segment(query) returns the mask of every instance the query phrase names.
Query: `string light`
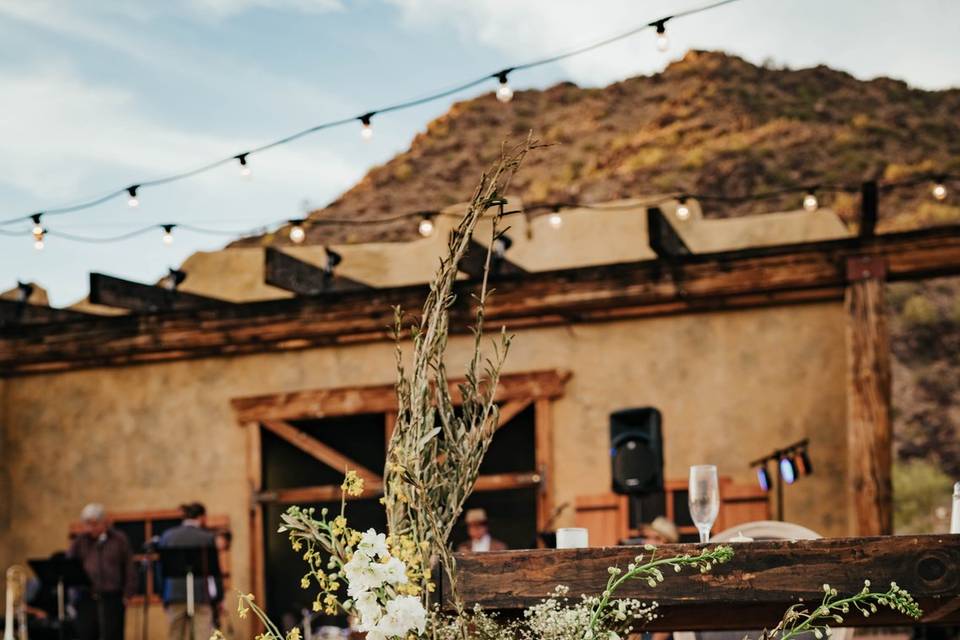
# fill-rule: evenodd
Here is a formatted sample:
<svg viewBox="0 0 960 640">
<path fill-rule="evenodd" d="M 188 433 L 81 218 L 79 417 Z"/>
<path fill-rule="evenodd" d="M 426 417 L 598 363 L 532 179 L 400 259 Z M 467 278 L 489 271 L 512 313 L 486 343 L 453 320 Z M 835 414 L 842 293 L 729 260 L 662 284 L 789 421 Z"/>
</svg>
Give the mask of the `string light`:
<svg viewBox="0 0 960 640">
<path fill-rule="evenodd" d="M 364 115 L 359 118 L 362 124 L 361 133 L 361 137 L 364 141 L 368 141 L 372 139 L 373 133 L 371 121 L 374 114 L 375 113 L 371 112 Z"/>
<path fill-rule="evenodd" d="M 162 242 L 167 246 L 172 245 L 174 240 L 172 232 L 176 225 L 172 224 L 163 224 L 161 226 L 163 230 Z"/>
<path fill-rule="evenodd" d="M 498 72 L 497 77 L 500 83 L 496 93 L 496 97 L 500 102 L 505 103 L 510 102 L 514 94 L 514 93 L 508 83 L 508 76 L 510 69 Z"/>
<path fill-rule="evenodd" d="M 558 208 L 549 214 L 548 218 L 548 222 L 551 227 L 555 230 L 561 228 L 563 223 L 563 219 L 560 213 Z"/>
<path fill-rule="evenodd" d="M 359 118 L 363 124 L 362 135 L 365 140 L 372 138 L 370 118 L 376 113 L 409 109 L 463 92 L 487 82 L 492 76 L 488 74 L 453 87 L 411 100 L 392 104 L 362 116 L 348 117 L 316 124 L 260 146 L 240 155 L 251 155 L 274 147 L 291 143 L 299 139 L 317 132 L 345 125 Z M 658 43 L 667 44 L 664 25 L 669 20 L 683 18 L 714 10 L 738 0 L 715 0 L 702 6 L 690 9 L 678 14 L 647 23 L 585 46 L 577 47 L 556 55 L 528 62 L 504 71 L 531 69 L 575 57 L 632 37 L 641 30 L 651 27 L 657 27 Z M 234 159 L 239 159 L 237 154 L 218 159 L 196 168 L 136 184 L 129 200 L 130 206 L 137 206 L 135 194 L 136 186 L 154 186 L 184 180 L 214 169 Z M 86 201 L 46 210 L 47 214 L 58 214 L 79 211 L 94 207 L 123 194 L 124 190 L 130 192 L 132 188 L 122 188 L 105 195 Z M 0 221 L 0 225 L 27 220 L 27 215 Z M 499 77 L 500 71 L 492 75 Z"/>
<path fill-rule="evenodd" d="M 306 237 L 306 233 L 303 226 L 304 220 L 302 219 L 296 219 L 288 221 L 292 225 L 289 232 L 289 239 L 295 244 L 299 244 L 303 243 Z"/>
<path fill-rule="evenodd" d="M 127 188 L 127 190 L 129 197 L 127 202 L 129 207 L 134 208 L 139 207 L 139 201 L 137 195 L 137 191 L 140 185 L 133 185 Z"/>
<path fill-rule="evenodd" d="M 418 231 L 421 236 L 428 237 L 433 234 L 435 226 L 433 222 L 431 214 L 423 214 L 418 226 Z"/>
<path fill-rule="evenodd" d="M 41 223 L 41 218 L 42 214 L 38 213 L 31 216 L 34 225 L 32 230 L 32 234 L 34 241 L 34 246 L 35 250 L 40 251 L 44 249 L 45 243 L 44 241 L 46 232 Z"/>
<path fill-rule="evenodd" d="M 656 28 L 656 47 L 659 52 L 666 52 L 669 48 L 669 39 L 666 33 L 665 25 L 669 18 L 665 18 L 649 24 Z"/>
<path fill-rule="evenodd" d="M 687 200 L 687 196 L 680 196 L 678 199 L 678 205 L 676 209 L 676 215 L 679 220 L 687 220 L 690 216 L 690 210 L 688 205 L 686 204 Z"/>
<path fill-rule="evenodd" d="M 815 194 L 815 190 L 811 188 L 807 192 L 804 197 L 802 203 L 804 209 L 809 212 L 813 212 L 817 210 L 819 206 L 818 200 Z"/>
<path fill-rule="evenodd" d="M 933 197 L 938 201 L 943 201 L 946 199 L 948 192 L 945 183 L 945 177 L 939 175 L 936 179 L 931 191 Z"/>
<path fill-rule="evenodd" d="M 247 160 L 248 153 L 243 153 L 234 157 L 238 160 L 240 167 L 240 173 L 241 177 L 245 178 L 249 178 L 252 176 L 252 172 Z"/>
</svg>

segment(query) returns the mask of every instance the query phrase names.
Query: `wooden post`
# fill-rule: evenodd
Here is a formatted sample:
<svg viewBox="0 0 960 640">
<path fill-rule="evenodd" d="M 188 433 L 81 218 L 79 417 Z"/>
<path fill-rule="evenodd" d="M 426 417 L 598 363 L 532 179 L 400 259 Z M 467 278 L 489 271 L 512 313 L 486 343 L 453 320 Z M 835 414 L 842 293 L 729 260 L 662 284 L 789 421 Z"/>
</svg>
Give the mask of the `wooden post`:
<svg viewBox="0 0 960 640">
<path fill-rule="evenodd" d="M 249 547 L 250 567 L 250 575 L 254 595 L 261 606 L 265 606 L 265 569 L 263 555 L 265 551 L 264 542 L 263 505 L 255 498 L 262 490 L 262 457 L 261 428 L 259 423 L 249 421 L 246 425 L 247 433 L 247 460 L 248 482 L 250 489 Z M 254 616 L 253 627 L 257 632 L 263 631 L 262 625 Z"/>
<path fill-rule="evenodd" d="M 885 262 L 880 258 L 851 258 L 847 263 L 848 286 L 845 293 L 847 365 L 848 498 L 850 528 L 856 536 L 892 534 L 892 483 L 891 476 L 892 454 L 890 343 L 884 305 Z"/>
<path fill-rule="evenodd" d="M 540 398 L 535 401 L 535 448 L 536 470 L 540 477 L 540 486 L 538 499 L 537 526 L 538 531 L 544 531 L 554 516 L 554 502 L 555 488 L 553 442 L 552 431 L 553 427 L 552 414 L 552 401 L 548 398 Z"/>
</svg>

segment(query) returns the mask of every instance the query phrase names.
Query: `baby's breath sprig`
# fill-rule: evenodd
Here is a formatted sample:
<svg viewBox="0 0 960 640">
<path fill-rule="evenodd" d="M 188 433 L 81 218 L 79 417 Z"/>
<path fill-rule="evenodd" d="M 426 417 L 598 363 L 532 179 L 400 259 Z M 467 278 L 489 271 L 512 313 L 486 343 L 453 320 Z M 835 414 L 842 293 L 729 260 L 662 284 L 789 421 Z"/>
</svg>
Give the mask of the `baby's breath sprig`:
<svg viewBox="0 0 960 640">
<path fill-rule="evenodd" d="M 831 624 L 842 624 L 845 616 L 854 609 L 867 618 L 878 611 L 878 605 L 890 608 L 914 619 L 919 619 L 923 613 L 911 594 L 894 582 L 890 583 L 889 589 L 885 591 L 872 591 L 870 580 L 865 580 L 863 588 L 855 595 L 839 599 L 837 590 L 828 584 L 823 584 L 824 596 L 820 605 L 812 611 L 804 609 L 798 604 L 790 607 L 779 624 L 772 631 L 763 633 L 765 638 L 775 638 L 779 640 L 788 640 L 802 634 L 811 632 L 818 639 L 831 635 Z"/>
<path fill-rule="evenodd" d="M 669 567 L 678 573 L 688 567 L 696 569 L 703 573 L 709 572 L 714 566 L 729 561 L 734 555 L 732 547 L 724 545 L 711 549 L 705 548 L 698 554 L 686 554 L 656 559 L 657 548 L 652 545 L 645 545 L 644 550 L 650 553 L 649 558 L 642 554 L 637 555 L 624 571 L 618 567 L 610 567 L 608 582 L 593 610 L 588 627 L 588 637 L 597 639 L 603 617 L 608 613 L 611 599 L 618 588 L 629 580 L 643 580 L 652 588 L 664 580 L 663 567 Z"/>
</svg>

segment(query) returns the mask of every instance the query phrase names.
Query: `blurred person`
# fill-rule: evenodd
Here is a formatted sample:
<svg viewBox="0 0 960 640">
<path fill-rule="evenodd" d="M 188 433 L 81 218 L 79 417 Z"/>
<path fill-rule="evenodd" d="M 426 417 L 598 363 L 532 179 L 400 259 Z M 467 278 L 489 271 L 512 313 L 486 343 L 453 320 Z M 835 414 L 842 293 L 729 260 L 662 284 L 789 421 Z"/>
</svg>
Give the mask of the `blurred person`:
<svg viewBox="0 0 960 640">
<path fill-rule="evenodd" d="M 679 542 L 679 536 L 678 531 L 674 523 L 664 516 L 659 516 L 648 524 L 644 524 L 641 530 L 641 536 L 646 544 L 660 545 L 665 544 L 674 544 Z"/>
<path fill-rule="evenodd" d="M 477 552 L 500 551 L 508 548 L 505 543 L 492 537 L 489 531 L 487 515 L 484 509 L 480 508 L 469 509 L 465 516 L 465 522 L 469 539 L 458 546 L 457 552 Z"/>
<path fill-rule="evenodd" d="M 84 530 L 73 541 L 68 552 L 69 556 L 78 559 L 82 564 L 91 584 L 75 592 L 74 602 L 77 613 L 77 630 L 80 640 L 123 640 L 126 602 L 136 593 L 137 575 L 133 562 L 133 556 L 129 541 L 123 533 L 112 527 L 102 504 L 90 503 L 83 508 L 81 515 Z"/>
<path fill-rule="evenodd" d="M 202 640 L 210 637 L 214 629 L 214 609 L 223 598 L 211 576 L 194 575 L 194 603 L 193 629 L 187 614 L 187 579 L 183 577 L 165 577 L 163 583 L 162 598 L 169 625 L 167 637 L 171 640 L 187 640 L 191 638 Z M 181 524 L 164 532 L 158 543 L 159 549 L 194 548 L 208 548 L 210 554 L 217 554 L 215 533 L 206 528 L 206 510 L 203 504 L 196 502 L 181 505 L 183 518 Z"/>
</svg>

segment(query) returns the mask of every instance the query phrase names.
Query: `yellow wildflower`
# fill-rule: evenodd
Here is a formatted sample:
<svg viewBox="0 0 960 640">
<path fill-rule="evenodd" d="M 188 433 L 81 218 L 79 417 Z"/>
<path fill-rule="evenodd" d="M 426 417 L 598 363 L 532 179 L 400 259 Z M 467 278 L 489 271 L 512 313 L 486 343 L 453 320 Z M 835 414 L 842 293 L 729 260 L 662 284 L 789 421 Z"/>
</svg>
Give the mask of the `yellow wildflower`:
<svg viewBox="0 0 960 640">
<path fill-rule="evenodd" d="M 223 634 L 219 629 L 215 629 L 210 637 L 210 640 L 225 640 L 225 636 Z"/>
<path fill-rule="evenodd" d="M 293 551 L 298 552 L 302 549 L 302 544 L 299 539 L 291 538 L 291 544 Z"/>
<path fill-rule="evenodd" d="M 322 608 L 322 605 L 319 599 L 316 599 L 312 604 L 312 610 L 315 612 L 320 612 Z"/>
<path fill-rule="evenodd" d="M 301 580 L 300 585 L 302 589 L 308 589 L 310 586 L 310 581 L 308 576 L 303 576 Z"/>
<path fill-rule="evenodd" d="M 338 515 L 332 522 L 332 532 L 336 535 L 342 534 L 346 531 L 347 522 L 346 518 L 342 515 Z"/>
<path fill-rule="evenodd" d="M 294 627 L 289 630 L 286 636 L 286 640 L 301 640 L 300 627 Z"/>
<path fill-rule="evenodd" d="M 364 483 L 363 479 L 359 476 L 355 470 L 348 470 L 346 473 L 345 478 L 341 486 L 342 491 L 347 495 L 352 496 L 358 496 L 362 494 Z"/>
</svg>

